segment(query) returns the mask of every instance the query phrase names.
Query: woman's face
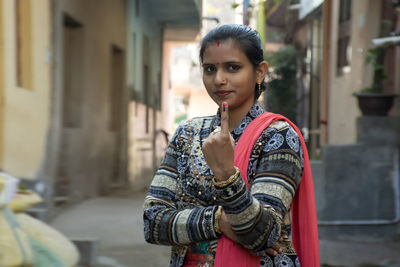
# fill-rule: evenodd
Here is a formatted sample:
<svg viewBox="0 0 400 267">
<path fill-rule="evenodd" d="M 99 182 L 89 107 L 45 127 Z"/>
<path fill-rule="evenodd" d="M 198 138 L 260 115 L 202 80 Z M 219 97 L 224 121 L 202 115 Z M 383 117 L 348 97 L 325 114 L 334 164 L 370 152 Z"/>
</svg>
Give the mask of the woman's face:
<svg viewBox="0 0 400 267">
<path fill-rule="evenodd" d="M 230 112 L 236 109 L 244 108 L 248 109 L 253 105 L 254 99 L 254 89 L 257 82 L 261 82 L 265 74 L 257 68 L 254 67 L 245 54 L 233 41 L 230 40 L 215 44 L 209 44 L 205 50 L 203 56 L 203 81 L 208 93 L 215 103 L 220 106 L 223 101 L 228 103 Z"/>
</svg>

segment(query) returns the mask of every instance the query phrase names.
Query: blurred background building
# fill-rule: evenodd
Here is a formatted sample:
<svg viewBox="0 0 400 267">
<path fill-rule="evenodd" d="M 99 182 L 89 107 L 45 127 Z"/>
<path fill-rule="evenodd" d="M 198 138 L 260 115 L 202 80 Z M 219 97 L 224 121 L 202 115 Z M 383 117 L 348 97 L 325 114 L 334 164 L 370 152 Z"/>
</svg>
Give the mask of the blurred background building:
<svg viewBox="0 0 400 267">
<path fill-rule="evenodd" d="M 94 0 L 85 1 L 75 0 L 0 0 L 0 95 L 1 99 L 0 120 L 0 164 L 3 171 L 22 179 L 24 183 L 39 190 L 46 200 L 46 211 L 50 214 L 63 204 L 78 202 L 91 197 L 108 194 L 113 188 L 131 186 L 142 191 L 149 183 L 161 152 L 155 147 L 165 147 L 167 143 L 165 133 L 169 125 L 169 111 L 172 106 L 169 72 L 169 51 L 162 51 L 167 42 L 176 41 L 186 42 L 193 41 L 200 30 L 202 3 L 196 0 L 188 1 Z"/>
<path fill-rule="evenodd" d="M 266 52 L 265 56 L 270 65 L 269 88 L 262 101 L 268 110 L 286 115 L 300 126 L 306 139 L 313 162 L 318 214 L 322 236 L 359 235 L 364 237 L 373 230 L 375 237 L 395 238 L 400 234 L 399 148 L 400 144 L 400 103 L 398 97 L 387 115 L 374 116 L 362 114 L 354 94 L 368 87 L 369 92 L 380 77 L 382 87 L 378 95 L 400 93 L 399 1 L 381 0 L 170 0 L 0 0 L 0 168 L 40 192 L 45 199 L 44 211 L 48 218 L 62 210 L 63 204 L 77 203 L 85 199 L 112 193 L 113 189 L 129 187 L 140 192 L 148 187 L 176 125 L 182 120 L 196 116 L 214 115 L 218 107 L 209 99 L 202 83 L 198 55 L 199 42 L 202 36 L 215 26 L 228 23 L 245 23 L 259 30 Z"/>
<path fill-rule="evenodd" d="M 266 105 L 269 109 L 286 115 L 295 121 L 302 129 L 307 142 L 311 158 L 317 198 L 317 211 L 321 238 L 398 238 L 400 233 L 399 155 L 400 135 L 400 120 L 399 99 L 390 97 L 400 93 L 400 50 L 399 46 L 400 14 L 398 1 L 378 1 L 342 0 L 338 1 L 303 0 L 299 1 L 265 1 L 267 50 L 269 45 L 272 50 L 277 49 L 270 57 L 273 69 L 270 84 L 270 89 L 266 97 Z M 393 105 L 388 114 L 381 112 L 374 114 L 360 110 L 356 95 L 364 95 L 367 91 L 371 97 L 391 98 Z"/>
</svg>

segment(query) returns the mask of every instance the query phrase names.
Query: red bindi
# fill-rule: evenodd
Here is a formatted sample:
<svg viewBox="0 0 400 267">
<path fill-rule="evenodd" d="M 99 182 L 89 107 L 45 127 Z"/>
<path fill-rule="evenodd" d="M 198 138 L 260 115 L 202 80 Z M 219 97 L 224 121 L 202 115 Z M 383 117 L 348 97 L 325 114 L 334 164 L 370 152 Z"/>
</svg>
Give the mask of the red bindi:
<svg viewBox="0 0 400 267">
<path fill-rule="evenodd" d="M 217 47 L 221 46 L 220 45 L 220 42 L 218 40 L 217 42 Z"/>
</svg>

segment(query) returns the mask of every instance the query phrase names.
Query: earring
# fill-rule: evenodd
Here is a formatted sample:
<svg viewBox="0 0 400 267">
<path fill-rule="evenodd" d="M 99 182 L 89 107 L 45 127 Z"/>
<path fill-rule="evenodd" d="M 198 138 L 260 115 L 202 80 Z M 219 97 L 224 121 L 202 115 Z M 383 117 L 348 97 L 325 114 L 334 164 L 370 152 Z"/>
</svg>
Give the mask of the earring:
<svg viewBox="0 0 400 267">
<path fill-rule="evenodd" d="M 261 86 L 261 82 L 257 83 L 258 85 L 258 94 L 261 95 L 262 91 Z"/>
</svg>

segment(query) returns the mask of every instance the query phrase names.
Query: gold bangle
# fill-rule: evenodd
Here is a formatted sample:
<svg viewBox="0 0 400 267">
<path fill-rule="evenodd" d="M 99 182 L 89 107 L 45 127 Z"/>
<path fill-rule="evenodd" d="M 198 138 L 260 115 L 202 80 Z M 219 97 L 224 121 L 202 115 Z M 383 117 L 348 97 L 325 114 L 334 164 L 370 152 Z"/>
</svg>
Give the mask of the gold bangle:
<svg viewBox="0 0 400 267">
<path fill-rule="evenodd" d="M 224 187 L 236 181 L 240 174 L 240 170 L 235 165 L 234 167 L 236 171 L 235 174 L 229 177 L 229 179 L 222 181 L 216 181 L 214 176 L 212 180 L 212 181 L 215 186 L 220 187 Z"/>
<path fill-rule="evenodd" d="M 221 234 L 223 233 L 221 232 L 219 227 L 219 223 L 222 213 L 222 206 L 218 206 L 218 208 L 216 212 L 215 211 L 214 219 L 215 217 L 214 224 L 214 229 L 216 233 Z"/>
</svg>

